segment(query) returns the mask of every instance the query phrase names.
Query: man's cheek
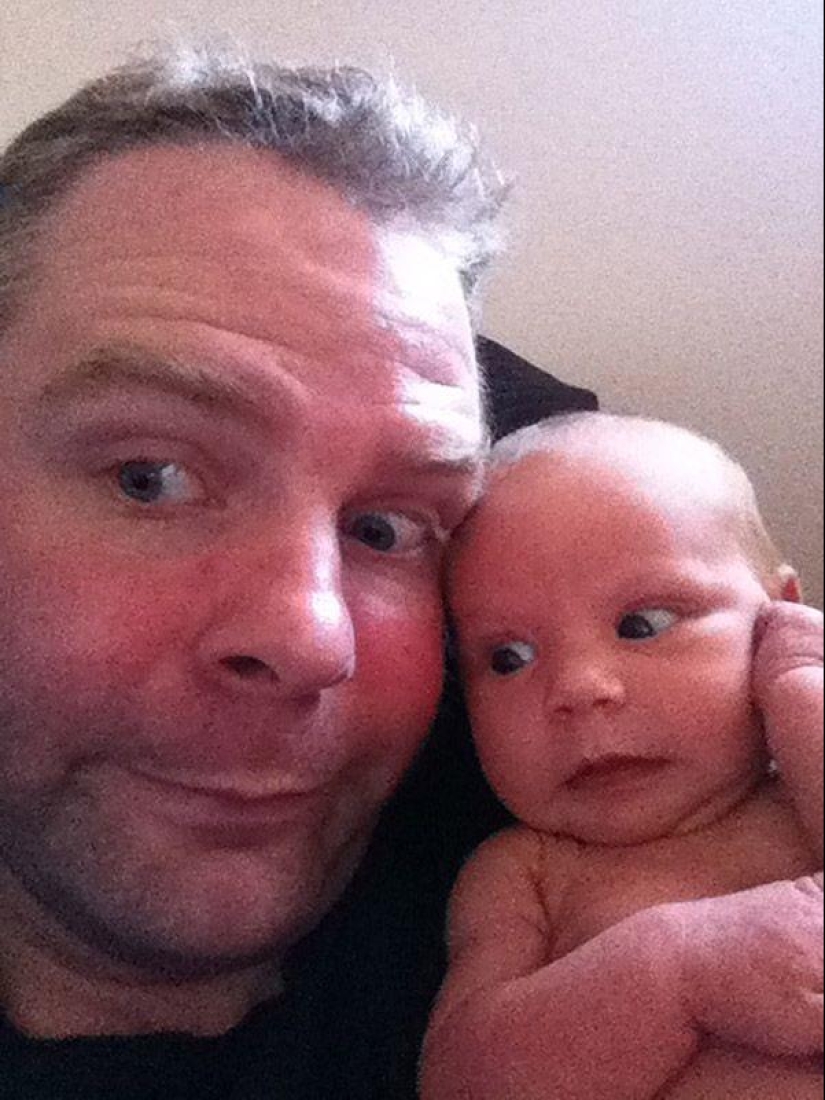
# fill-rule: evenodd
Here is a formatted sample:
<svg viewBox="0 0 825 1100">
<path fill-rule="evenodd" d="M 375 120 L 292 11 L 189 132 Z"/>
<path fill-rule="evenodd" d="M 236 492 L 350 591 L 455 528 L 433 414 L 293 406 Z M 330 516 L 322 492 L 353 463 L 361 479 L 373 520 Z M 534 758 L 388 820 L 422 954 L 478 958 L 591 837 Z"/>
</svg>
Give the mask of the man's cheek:
<svg viewBox="0 0 825 1100">
<path fill-rule="evenodd" d="M 359 666 L 364 673 L 392 691 L 426 699 L 441 689 L 444 664 L 444 630 L 441 606 L 437 601 L 420 599 L 398 606 L 367 606 L 367 615 L 361 615 L 356 621 Z"/>
<path fill-rule="evenodd" d="M 424 741 L 436 711 L 443 683 L 443 621 L 439 603 L 430 601 L 420 605 L 415 615 L 411 608 L 363 607 L 359 611 L 370 610 L 381 614 L 355 616 L 357 644 L 357 670 L 355 679 L 350 686 L 350 695 L 360 714 L 360 724 L 373 743 L 380 742 L 391 756 L 410 757 Z"/>
<path fill-rule="evenodd" d="M 101 675 L 110 666 L 116 667 L 122 683 L 130 667 L 155 657 L 170 638 L 182 641 L 186 626 L 194 616 L 199 598 L 203 599 L 204 585 L 194 585 L 187 576 L 163 575 L 158 571 L 127 570 L 120 561 L 95 562 L 57 559 L 41 574 L 30 574 L 18 585 L 15 606 L 21 640 L 16 648 L 32 651 L 51 669 L 51 675 L 67 674 L 81 677 L 77 687 L 94 674 Z"/>
</svg>

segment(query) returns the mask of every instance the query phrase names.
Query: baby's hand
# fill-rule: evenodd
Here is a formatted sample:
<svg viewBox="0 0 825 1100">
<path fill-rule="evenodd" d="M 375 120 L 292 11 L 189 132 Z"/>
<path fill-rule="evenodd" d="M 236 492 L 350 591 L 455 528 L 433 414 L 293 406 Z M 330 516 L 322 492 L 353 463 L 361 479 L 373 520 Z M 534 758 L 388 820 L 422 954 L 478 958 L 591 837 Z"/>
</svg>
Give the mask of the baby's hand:
<svg viewBox="0 0 825 1100">
<path fill-rule="evenodd" d="M 757 705 L 763 710 L 770 706 L 772 690 L 783 677 L 798 670 L 823 667 L 823 615 L 815 609 L 799 604 L 777 601 L 768 605 L 758 618 L 755 629 L 755 650 L 753 672 L 753 688 Z"/>
<path fill-rule="evenodd" d="M 823 1050 L 823 876 L 817 875 L 794 882 L 781 882 L 734 895 L 669 906 L 682 938 L 684 993 L 687 1006 L 695 1025 L 719 1039 L 774 1056 L 819 1056 Z"/>
</svg>

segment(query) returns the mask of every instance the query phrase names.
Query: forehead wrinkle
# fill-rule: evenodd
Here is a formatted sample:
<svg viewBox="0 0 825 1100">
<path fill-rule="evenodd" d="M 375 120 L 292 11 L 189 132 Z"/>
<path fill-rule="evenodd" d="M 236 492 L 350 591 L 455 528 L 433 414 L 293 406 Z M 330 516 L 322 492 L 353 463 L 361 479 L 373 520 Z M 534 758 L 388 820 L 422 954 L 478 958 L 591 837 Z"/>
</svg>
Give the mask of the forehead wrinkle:
<svg viewBox="0 0 825 1100">
<path fill-rule="evenodd" d="M 41 392 L 38 403 L 43 412 L 79 400 L 101 396 L 118 389 L 141 388 L 160 391 L 213 411 L 234 413 L 245 419 L 266 422 L 267 418 L 262 411 L 260 398 L 254 397 L 246 381 L 241 382 L 232 371 L 218 374 L 174 353 L 161 355 L 128 345 L 97 349 L 50 381 Z M 282 401 L 287 397 L 288 386 L 278 377 L 272 384 Z"/>
<path fill-rule="evenodd" d="M 74 402 L 101 397 L 123 389 L 141 388 L 178 397 L 209 412 L 234 414 L 272 430 L 272 415 L 263 411 L 262 398 L 273 395 L 285 413 L 298 414 L 300 407 L 310 404 L 352 404 L 354 413 L 362 412 L 365 403 L 354 398 L 348 401 L 321 393 L 286 369 L 266 378 L 240 378 L 231 371 L 220 374 L 192 363 L 192 359 L 173 354 L 161 355 L 123 344 L 94 351 L 44 386 L 37 403 L 39 416 L 45 416 Z M 409 435 L 407 446 L 395 444 L 381 454 L 379 462 L 421 477 L 480 477 L 482 453 L 475 433 L 468 433 L 466 417 L 453 409 L 444 419 L 424 400 L 418 400 L 401 407 L 408 417 L 415 409 L 422 414 L 410 417 L 420 424 L 420 434 Z M 392 400 L 375 400 L 373 407 L 393 408 Z M 270 392 L 256 399 L 252 391 L 256 385 Z M 426 383 L 428 391 L 453 388 Z M 456 420 L 455 431 L 450 428 L 449 419 Z M 340 408 L 331 410 L 339 417 Z"/>
</svg>

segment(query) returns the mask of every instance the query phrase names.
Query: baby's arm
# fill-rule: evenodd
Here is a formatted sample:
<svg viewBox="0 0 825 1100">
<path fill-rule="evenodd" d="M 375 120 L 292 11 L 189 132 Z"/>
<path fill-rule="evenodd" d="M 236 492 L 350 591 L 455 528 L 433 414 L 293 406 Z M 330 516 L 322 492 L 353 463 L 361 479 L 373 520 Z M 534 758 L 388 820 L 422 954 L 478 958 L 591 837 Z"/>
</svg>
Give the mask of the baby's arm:
<svg viewBox="0 0 825 1100">
<path fill-rule="evenodd" d="M 763 715 L 770 749 L 778 765 L 781 779 L 793 800 L 802 825 L 814 850 L 819 868 L 823 867 L 823 804 L 825 800 L 823 734 L 823 617 L 818 611 L 798 604 L 776 602 L 766 609 L 758 623 L 753 683 L 756 703 Z"/>
<path fill-rule="evenodd" d="M 422 1100 L 637 1100 L 653 1100 L 696 1052 L 699 1038 L 681 998 L 681 944 L 666 910 L 649 910 L 628 919 L 556 962 L 552 956 L 554 931 L 539 884 L 544 841 L 524 830 L 514 830 L 491 840 L 471 862 L 460 881 L 452 903 L 450 930 L 451 968 L 427 1038 L 422 1073 Z"/>
</svg>

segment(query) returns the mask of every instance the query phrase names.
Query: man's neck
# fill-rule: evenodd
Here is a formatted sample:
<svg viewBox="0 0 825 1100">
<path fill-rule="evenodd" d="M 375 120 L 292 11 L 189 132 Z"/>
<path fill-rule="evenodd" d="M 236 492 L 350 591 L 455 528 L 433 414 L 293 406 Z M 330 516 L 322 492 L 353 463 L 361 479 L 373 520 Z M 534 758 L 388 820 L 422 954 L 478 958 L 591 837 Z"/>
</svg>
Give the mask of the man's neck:
<svg viewBox="0 0 825 1100">
<path fill-rule="evenodd" d="M 145 1035 L 165 1032 L 205 1036 L 221 1036 L 239 1024 L 255 1006 L 281 993 L 281 980 L 275 964 L 260 965 L 214 977 L 178 978 L 117 962 L 80 943 L 49 915 L 22 889 L 13 876 L 0 865 L 0 1008 L 14 1028 L 33 1038 L 56 1039 L 84 1036 Z"/>
</svg>

